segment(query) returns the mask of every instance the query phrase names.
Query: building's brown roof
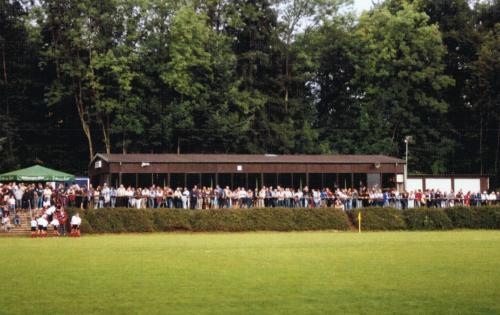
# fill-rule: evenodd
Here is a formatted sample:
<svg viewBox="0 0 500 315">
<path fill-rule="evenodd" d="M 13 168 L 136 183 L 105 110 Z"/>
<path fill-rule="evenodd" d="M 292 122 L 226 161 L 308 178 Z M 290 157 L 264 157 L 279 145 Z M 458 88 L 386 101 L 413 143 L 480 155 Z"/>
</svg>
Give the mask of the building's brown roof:
<svg viewBox="0 0 500 315">
<path fill-rule="evenodd" d="M 383 155 L 297 155 L 249 154 L 155 154 L 97 154 L 94 159 L 99 158 L 107 162 L 124 163 L 140 163 L 144 162 L 151 163 L 286 163 L 309 164 L 319 163 L 336 164 L 354 164 L 377 163 L 385 164 L 406 163 L 401 159 Z"/>
</svg>

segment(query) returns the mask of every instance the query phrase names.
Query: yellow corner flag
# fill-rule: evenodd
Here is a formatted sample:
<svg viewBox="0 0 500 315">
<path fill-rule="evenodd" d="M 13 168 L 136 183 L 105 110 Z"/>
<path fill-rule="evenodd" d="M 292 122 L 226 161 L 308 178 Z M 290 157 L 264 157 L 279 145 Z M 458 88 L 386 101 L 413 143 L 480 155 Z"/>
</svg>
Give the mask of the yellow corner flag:
<svg viewBox="0 0 500 315">
<path fill-rule="evenodd" d="M 361 233 L 361 223 L 362 217 L 361 212 L 358 212 L 358 233 Z"/>
</svg>

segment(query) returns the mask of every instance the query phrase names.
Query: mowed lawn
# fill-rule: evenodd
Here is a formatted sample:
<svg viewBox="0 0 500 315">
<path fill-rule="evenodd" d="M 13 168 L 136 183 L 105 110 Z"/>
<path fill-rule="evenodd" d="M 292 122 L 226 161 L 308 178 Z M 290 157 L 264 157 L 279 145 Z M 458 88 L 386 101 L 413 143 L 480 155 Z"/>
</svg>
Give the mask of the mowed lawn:
<svg viewBox="0 0 500 315">
<path fill-rule="evenodd" d="M 58 239 L 0 238 L 1 289 L 0 314 L 296 314 L 340 314 L 344 313 L 415 314 L 500 314 L 500 231 L 452 231 L 448 232 L 421 232 L 339 233 L 331 232 L 186 234 L 182 233 L 160 234 L 86 236 L 79 239 L 62 238 Z"/>
</svg>

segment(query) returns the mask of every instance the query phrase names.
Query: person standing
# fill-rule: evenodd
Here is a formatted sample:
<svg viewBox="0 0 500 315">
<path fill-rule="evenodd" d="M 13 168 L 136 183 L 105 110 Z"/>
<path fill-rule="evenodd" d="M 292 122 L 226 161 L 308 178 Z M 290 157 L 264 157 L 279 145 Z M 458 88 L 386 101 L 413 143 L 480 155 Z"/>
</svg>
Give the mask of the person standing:
<svg viewBox="0 0 500 315">
<path fill-rule="evenodd" d="M 110 204 L 111 208 L 115 208 L 116 207 L 117 195 L 117 190 L 112 186 L 109 191 L 110 200 Z"/>
<path fill-rule="evenodd" d="M 186 186 L 182 193 L 181 200 L 182 198 L 182 208 L 184 209 L 188 209 L 189 207 L 189 203 L 190 193 Z"/>
<path fill-rule="evenodd" d="M 80 237 L 80 231 L 81 219 L 78 212 L 74 215 L 73 215 L 70 222 L 71 226 L 71 231 L 70 235 L 74 237 Z"/>
<path fill-rule="evenodd" d="M 198 199 L 197 197 L 198 193 L 198 189 L 197 185 L 194 185 L 191 191 L 190 198 L 190 209 L 193 209 L 198 208 Z"/>
<path fill-rule="evenodd" d="M 12 212 L 14 215 L 16 212 L 16 200 L 14 196 L 14 195 L 11 194 L 8 200 L 8 204 L 9 212 Z"/>
<path fill-rule="evenodd" d="M 37 221 L 35 217 L 32 217 L 31 220 L 31 237 L 33 238 L 37 236 Z"/>
<path fill-rule="evenodd" d="M 13 189 L 13 193 L 15 198 L 15 209 L 21 209 L 22 207 L 22 201 L 24 193 L 24 191 L 21 186 L 22 185 L 15 185 Z M 14 212 L 15 214 L 15 211 Z"/>
<path fill-rule="evenodd" d="M 59 227 L 60 223 L 55 215 L 53 219 L 50 223 L 52 225 L 53 229 L 53 235 L 55 236 L 59 236 Z"/>
<path fill-rule="evenodd" d="M 104 183 L 103 187 L 101 191 L 100 202 L 100 208 L 107 207 L 111 206 L 110 205 L 110 190 L 107 184 L 108 183 Z"/>
<path fill-rule="evenodd" d="M 38 198 L 37 199 L 37 203 L 35 207 L 35 208 L 40 209 L 42 208 L 43 204 L 43 194 L 44 190 L 42 185 L 43 184 L 39 183 L 36 189 L 36 194 Z"/>
<path fill-rule="evenodd" d="M 48 222 L 45 217 L 45 215 L 41 216 L 37 219 L 38 230 L 38 233 L 39 237 L 45 237 L 46 235 L 47 228 L 48 224 Z"/>
<path fill-rule="evenodd" d="M 63 235 L 64 236 L 66 232 L 66 223 L 67 217 L 63 207 L 60 207 L 56 212 L 56 216 L 59 222 L 59 235 Z"/>
<path fill-rule="evenodd" d="M 2 219 L 2 224 L 5 232 L 9 232 L 11 228 L 10 217 L 8 216 L 4 216 Z"/>
<path fill-rule="evenodd" d="M 89 184 L 89 186 L 86 191 L 86 199 L 87 201 L 86 208 L 84 204 L 84 208 L 89 209 L 94 208 L 94 189 L 92 185 L 93 184 Z"/>
</svg>

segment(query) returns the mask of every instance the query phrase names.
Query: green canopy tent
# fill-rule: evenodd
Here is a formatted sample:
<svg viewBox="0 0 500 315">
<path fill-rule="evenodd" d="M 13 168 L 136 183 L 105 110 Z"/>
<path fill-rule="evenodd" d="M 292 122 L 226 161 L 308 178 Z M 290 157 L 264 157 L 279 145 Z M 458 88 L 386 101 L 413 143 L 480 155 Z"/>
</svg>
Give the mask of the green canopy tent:
<svg viewBox="0 0 500 315">
<path fill-rule="evenodd" d="M 70 174 L 58 171 L 41 166 L 37 165 L 30 167 L 6 173 L 0 175 L 0 181 L 21 181 L 36 182 L 67 181 L 71 181 L 75 180 L 75 176 Z"/>
</svg>

